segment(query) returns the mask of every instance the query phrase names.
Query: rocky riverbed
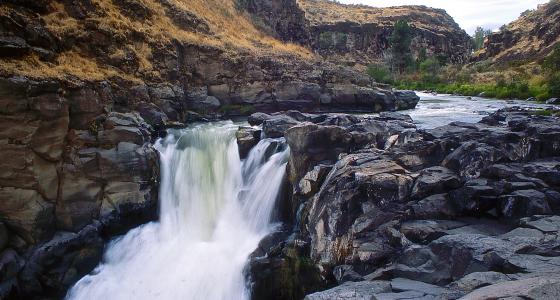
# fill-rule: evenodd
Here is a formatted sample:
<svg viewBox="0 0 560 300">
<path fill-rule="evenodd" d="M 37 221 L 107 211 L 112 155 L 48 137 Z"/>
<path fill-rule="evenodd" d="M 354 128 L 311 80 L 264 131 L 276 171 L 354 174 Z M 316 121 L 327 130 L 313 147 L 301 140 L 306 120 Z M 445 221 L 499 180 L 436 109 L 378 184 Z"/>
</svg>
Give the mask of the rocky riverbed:
<svg viewBox="0 0 560 300">
<path fill-rule="evenodd" d="M 290 146 L 289 178 L 290 194 L 283 202 L 286 227 L 263 241 L 250 262 L 247 272 L 253 283 L 253 298 L 258 299 L 384 299 L 557 299 L 560 295 L 560 241 L 558 233 L 560 228 L 560 118 L 537 116 L 532 112 L 515 108 L 505 108 L 483 117 L 478 123 L 457 122 L 421 130 L 408 115 L 384 112 L 377 116 L 359 116 L 343 114 L 310 115 L 292 111 L 273 115 L 255 114 L 248 119 L 251 124 L 262 126 L 263 136 L 284 136 Z M 239 144 L 254 143 L 247 133 L 257 129 L 241 128 Z"/>
</svg>

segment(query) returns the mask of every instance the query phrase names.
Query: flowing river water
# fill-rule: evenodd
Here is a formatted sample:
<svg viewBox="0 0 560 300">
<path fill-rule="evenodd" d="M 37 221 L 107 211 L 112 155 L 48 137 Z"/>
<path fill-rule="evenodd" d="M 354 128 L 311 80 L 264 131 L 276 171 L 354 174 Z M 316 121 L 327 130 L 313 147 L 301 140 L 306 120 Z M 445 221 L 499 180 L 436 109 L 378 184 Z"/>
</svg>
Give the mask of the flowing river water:
<svg viewBox="0 0 560 300">
<path fill-rule="evenodd" d="M 236 127 L 231 121 L 211 124 L 198 125 L 182 130 L 174 130 L 156 146 L 161 155 L 160 220 L 135 229 L 108 245 L 102 264 L 91 274 L 80 280 L 68 293 L 67 299 L 209 299 L 246 299 L 250 296 L 242 273 L 249 254 L 257 247 L 260 240 L 273 229 L 271 218 L 275 202 L 284 177 L 289 150 L 278 140 L 265 139 L 256 146 L 245 161 L 240 161 L 235 135 Z"/>
<path fill-rule="evenodd" d="M 284 177 L 289 151 L 282 140 L 263 139 L 251 152 L 246 160 L 240 160 L 235 135 L 238 126 L 231 122 L 219 122 L 210 124 L 196 125 L 180 130 L 171 130 L 168 136 L 156 144 L 161 157 L 160 220 L 140 227 L 113 241 L 107 247 L 103 261 L 94 272 L 80 280 L 68 293 L 67 299 L 109 299 L 113 300 L 128 299 L 201 299 L 210 300 L 233 299 L 248 299 L 250 295 L 242 272 L 248 257 L 263 237 L 272 231 L 274 226 L 271 222 L 274 206 Z M 431 128 L 447 124 L 454 121 L 476 122 L 489 113 L 508 106 L 547 107 L 542 105 L 516 101 L 511 102 L 444 95 L 419 94 L 422 99 L 417 108 L 403 113 L 410 114 L 420 128 Z"/>
</svg>

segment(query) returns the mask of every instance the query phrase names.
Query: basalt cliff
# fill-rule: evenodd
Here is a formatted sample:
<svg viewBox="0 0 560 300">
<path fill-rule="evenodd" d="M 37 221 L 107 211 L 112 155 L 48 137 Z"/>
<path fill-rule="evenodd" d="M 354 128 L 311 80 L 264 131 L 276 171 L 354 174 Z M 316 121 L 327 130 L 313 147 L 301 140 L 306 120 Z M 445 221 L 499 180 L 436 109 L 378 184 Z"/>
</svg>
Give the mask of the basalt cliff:
<svg viewBox="0 0 560 300">
<path fill-rule="evenodd" d="M 313 2 L 250 0 L 245 1 L 115 0 L 8 0 L 0 2 L 0 152 L 2 159 L 0 167 L 0 299 L 61 299 L 69 286 L 91 271 L 100 260 L 106 240 L 157 217 L 158 157 L 152 142 L 168 128 L 210 119 L 296 109 L 306 112 L 377 112 L 414 108 L 419 98 L 412 92 L 390 90 L 373 82 L 358 66 L 376 59 L 385 50 L 391 22 L 400 17 L 414 18 L 416 29 L 424 33 L 416 44 L 459 63 L 468 51 L 464 46 L 465 34 L 441 11 L 410 7 L 401 10 L 388 20 L 364 16 L 355 23 L 344 25 L 344 21 L 320 25 L 312 11 Z M 336 48 L 322 49 L 320 41 L 324 33 L 337 37 L 344 32 L 347 37 L 344 46 L 336 39 Z M 341 63 L 333 58 L 346 52 L 354 63 Z M 453 42 L 446 42 L 441 37 L 453 34 Z M 370 140 L 351 139 L 360 145 Z"/>
<path fill-rule="evenodd" d="M 505 63 L 513 61 L 530 62 L 543 59 L 552 52 L 554 46 L 560 42 L 560 2 L 554 0 L 540 6 L 535 10 L 524 13 L 520 18 L 513 22 L 504 26 L 500 31 L 492 34 L 485 39 L 484 48 L 473 55 L 473 60 L 477 61 L 488 59 L 496 63 Z"/>
</svg>

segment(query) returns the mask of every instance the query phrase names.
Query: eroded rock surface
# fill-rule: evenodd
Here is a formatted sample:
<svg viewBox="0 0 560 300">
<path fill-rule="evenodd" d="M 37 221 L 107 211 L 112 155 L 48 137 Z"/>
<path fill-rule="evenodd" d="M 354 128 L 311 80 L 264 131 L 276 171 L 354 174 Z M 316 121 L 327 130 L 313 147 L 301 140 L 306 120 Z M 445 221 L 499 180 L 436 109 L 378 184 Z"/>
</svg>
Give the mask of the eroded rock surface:
<svg viewBox="0 0 560 300">
<path fill-rule="evenodd" d="M 95 86 L 70 89 L 52 81 L 34 81 L 19 77 L 0 79 L 0 112 L 2 116 L 0 135 L 0 151 L 4 158 L 0 164 L 0 218 L 3 230 L 0 250 L 4 261 L 0 289 L 0 297 L 30 298 L 39 294 L 60 297 L 70 285 L 92 270 L 100 260 L 104 244 L 104 239 L 155 218 L 157 209 L 158 157 L 151 144 L 153 130 L 138 113 L 109 112 L 99 93 L 111 94 L 108 90 L 100 91 Z"/>
<path fill-rule="evenodd" d="M 294 234 L 308 249 L 305 253 L 314 263 L 325 284 L 340 284 L 331 290 L 308 294 L 307 299 L 458 299 L 493 299 L 511 297 L 530 299 L 554 299 L 558 291 L 556 278 L 560 267 L 559 234 L 560 118 L 535 116 L 530 112 L 511 109 L 497 112 L 474 124 L 456 122 L 436 129 L 418 130 L 407 116 L 391 113 L 367 117 L 338 114 L 311 115 L 294 112 L 272 115 L 254 115 L 254 122 L 263 124 L 264 135 L 284 136 L 291 147 L 289 178 L 293 191 L 290 203 L 296 228 Z"/>
</svg>

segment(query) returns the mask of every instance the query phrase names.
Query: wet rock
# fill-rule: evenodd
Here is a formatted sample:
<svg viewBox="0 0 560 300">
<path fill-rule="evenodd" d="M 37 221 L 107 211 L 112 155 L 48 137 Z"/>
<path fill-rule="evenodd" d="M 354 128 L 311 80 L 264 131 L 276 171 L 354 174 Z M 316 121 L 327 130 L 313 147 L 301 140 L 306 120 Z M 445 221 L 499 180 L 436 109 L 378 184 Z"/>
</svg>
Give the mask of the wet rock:
<svg viewBox="0 0 560 300">
<path fill-rule="evenodd" d="M 454 282 L 449 285 L 450 288 L 459 290 L 463 293 L 469 293 L 477 289 L 499 283 L 506 282 L 512 280 L 504 274 L 496 272 L 476 272 L 469 274 Z"/>
<path fill-rule="evenodd" d="M 396 101 L 395 105 L 397 110 L 405 110 L 415 108 L 418 103 L 420 99 L 416 94 L 415 92 L 411 91 L 396 91 L 395 93 Z"/>
<path fill-rule="evenodd" d="M 550 207 L 547 202 L 545 194 L 536 190 L 520 190 L 514 192 L 510 195 L 502 196 L 500 206 L 501 212 L 505 217 L 516 218 L 534 215 L 544 215 L 549 214 L 552 212 Z"/>
<path fill-rule="evenodd" d="M 250 127 L 240 127 L 236 133 L 237 144 L 238 144 L 240 156 L 242 159 L 246 158 L 253 147 L 257 145 L 260 140 L 261 136 L 261 130 Z"/>
<path fill-rule="evenodd" d="M 21 291 L 18 293 L 24 297 L 31 295 L 48 291 L 51 294 L 58 297 L 63 297 L 67 289 L 81 278 L 93 270 L 101 258 L 103 251 L 104 243 L 100 236 L 99 227 L 99 223 L 95 223 L 87 226 L 77 233 L 60 232 L 50 241 L 36 248 L 30 255 L 25 266 L 20 275 L 21 285 Z"/>
<path fill-rule="evenodd" d="M 546 103 L 547 104 L 560 104 L 560 99 L 558 98 L 551 98 L 547 100 Z"/>
<path fill-rule="evenodd" d="M 316 193 L 319 189 L 325 178 L 327 174 L 331 169 L 331 166 L 323 165 L 316 166 L 301 179 L 298 186 L 299 190 L 298 190 L 301 195 L 305 197 L 308 197 Z"/>
<path fill-rule="evenodd" d="M 547 300 L 558 299 L 560 296 L 560 279 L 556 276 L 552 277 L 539 277 L 514 281 L 503 282 L 479 289 L 465 296 L 466 299 L 471 299 L 476 300 L 481 299 L 502 299 L 519 297 L 519 298 L 536 300 L 538 299 Z"/>
<path fill-rule="evenodd" d="M 300 123 L 291 117 L 286 115 L 277 115 L 279 116 L 274 116 L 263 121 L 262 126 L 263 124 L 263 132 L 267 138 L 276 138 L 284 136 L 285 132 L 292 127 Z"/>
<path fill-rule="evenodd" d="M 341 285 L 326 291 L 311 294 L 306 296 L 304 300 L 318 300 L 341 299 L 374 299 L 376 294 L 386 293 L 391 291 L 391 283 L 384 281 L 363 281 L 361 282 L 347 282 Z"/>
<path fill-rule="evenodd" d="M 0 223 L 0 251 L 4 250 L 8 244 L 9 240 L 8 232 L 6 226 L 2 223 Z"/>
<path fill-rule="evenodd" d="M 461 222 L 453 221 L 429 220 L 416 220 L 412 221 L 403 222 L 401 226 L 400 231 L 410 240 L 416 243 L 426 244 L 443 236 L 448 234 L 447 231 L 451 229 L 455 229 L 461 227 L 466 226 L 466 224 Z"/>
<path fill-rule="evenodd" d="M 166 125 L 169 121 L 169 119 L 165 113 L 157 106 L 155 104 L 142 102 L 138 105 L 136 109 L 142 118 L 151 126 L 160 128 Z"/>
<path fill-rule="evenodd" d="M 435 218 L 448 219 L 456 217 L 458 214 L 457 212 L 450 202 L 448 195 L 444 194 L 436 194 L 428 197 L 410 205 L 411 210 L 414 217 L 418 219 L 433 219 Z"/>
<path fill-rule="evenodd" d="M 14 295 L 18 287 L 18 283 L 17 278 L 18 274 L 24 266 L 25 262 L 17 253 L 17 252 L 11 249 L 7 249 L 0 253 L 0 297 L 7 298 Z"/>
<path fill-rule="evenodd" d="M 469 213 L 479 214 L 497 208 L 499 203 L 498 199 L 499 193 L 493 186 L 489 185 L 488 181 L 484 179 L 477 179 L 469 181 L 462 187 L 449 193 L 450 200 L 454 208 L 459 212 L 464 214 Z"/>
<path fill-rule="evenodd" d="M 250 125 L 255 126 L 262 125 L 264 121 L 270 118 L 271 118 L 271 116 L 267 114 L 263 113 L 253 113 L 255 114 L 251 114 L 248 118 L 248 121 Z"/>
<path fill-rule="evenodd" d="M 442 163 L 442 165 L 455 171 L 465 178 L 475 178 L 481 175 L 479 171 L 489 166 L 494 162 L 500 160 L 503 156 L 503 154 L 494 148 L 488 145 L 476 142 L 465 142 L 447 157 L 445 159 Z"/>
<path fill-rule="evenodd" d="M 340 266 L 336 266 L 333 271 L 333 274 L 338 284 L 341 284 L 345 282 L 355 282 L 364 281 L 364 278 L 354 271 L 352 266 L 348 265 L 342 265 Z"/>
<path fill-rule="evenodd" d="M 449 169 L 442 167 L 434 167 L 422 170 L 420 176 L 416 179 L 411 196 L 414 199 L 420 199 L 435 194 L 442 193 L 442 192 L 460 187 L 461 182 L 457 175 Z"/>
<path fill-rule="evenodd" d="M 318 270 L 315 265 L 310 262 L 306 255 L 308 251 L 307 244 L 300 240 L 290 238 L 284 239 L 286 233 L 278 235 L 274 234 L 265 239 L 267 246 L 261 245 L 268 249 L 259 249 L 253 254 L 245 270 L 248 277 L 248 281 L 251 285 L 251 299 L 271 299 L 275 300 L 288 299 L 300 299 L 307 295 L 325 287 Z M 268 253 L 264 256 L 256 255 L 254 254 L 259 253 Z"/>
<path fill-rule="evenodd" d="M 395 273 L 406 278 L 417 278 L 424 282 L 435 284 L 446 284 L 473 272 L 482 272 L 494 270 L 505 266 L 504 264 L 509 255 L 522 247 L 511 242 L 478 234 L 457 234 L 453 235 L 446 235 L 430 243 L 427 248 L 413 246 L 406 250 L 404 254 L 398 259 L 400 263 Z"/>
<path fill-rule="evenodd" d="M 391 286 L 393 291 L 398 292 L 405 292 L 409 291 L 421 293 L 424 297 L 429 296 L 435 297 L 439 297 L 445 294 L 447 290 L 441 287 L 433 285 L 418 281 L 416 281 L 404 278 L 396 278 L 391 281 Z"/>
</svg>

